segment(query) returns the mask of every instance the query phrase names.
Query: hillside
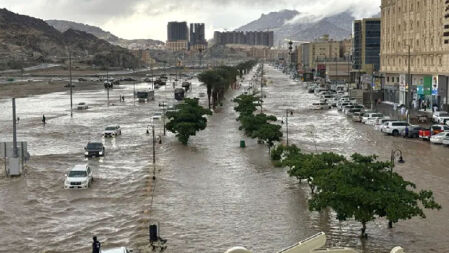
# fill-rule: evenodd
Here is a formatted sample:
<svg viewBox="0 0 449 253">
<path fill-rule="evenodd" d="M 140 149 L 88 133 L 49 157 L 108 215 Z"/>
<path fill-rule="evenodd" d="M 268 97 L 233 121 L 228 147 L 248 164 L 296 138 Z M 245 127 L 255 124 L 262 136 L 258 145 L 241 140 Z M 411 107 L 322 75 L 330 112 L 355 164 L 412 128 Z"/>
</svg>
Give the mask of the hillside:
<svg viewBox="0 0 449 253">
<path fill-rule="evenodd" d="M 251 22 L 235 30 L 238 31 L 261 31 L 269 29 L 274 29 L 282 27 L 286 21 L 293 19 L 295 17 L 300 14 L 298 11 L 294 10 L 281 10 L 283 11 L 275 12 L 271 12 L 267 14 L 262 14 L 262 16 L 257 20 Z"/>
<path fill-rule="evenodd" d="M 98 27 L 70 21 L 60 20 L 47 20 L 46 22 L 61 32 L 64 32 L 70 29 L 82 31 L 93 35 L 100 39 L 102 39 L 114 45 L 117 45 L 131 50 L 140 49 L 154 49 L 163 47 L 164 43 L 161 41 L 148 39 L 144 39 L 128 40 L 120 38 L 109 32 L 105 31 Z"/>
<path fill-rule="evenodd" d="M 275 45 L 279 45 L 283 43 L 288 39 L 299 41 L 311 41 L 318 38 L 324 34 L 329 34 L 331 38 L 338 40 L 348 38 L 352 32 L 352 23 L 354 18 L 350 12 L 344 12 L 333 16 L 321 17 L 310 15 L 303 15 L 300 12 L 292 10 L 283 10 L 279 12 L 272 12 L 268 14 L 263 14 L 260 18 L 245 25 L 235 30 L 238 31 L 263 31 L 270 30 L 274 31 L 275 37 Z"/>
<path fill-rule="evenodd" d="M 139 64 L 139 60 L 131 54 L 129 50 L 111 44 L 92 35 L 85 32 L 70 29 L 62 33 L 42 20 L 27 16 L 14 13 L 4 9 L 0 9 L 0 69 L 16 68 L 20 68 L 42 63 L 59 63 L 64 62 L 68 55 L 68 49 L 70 48 L 74 57 L 81 62 L 103 66 L 107 65 L 111 67 L 137 67 Z"/>
</svg>

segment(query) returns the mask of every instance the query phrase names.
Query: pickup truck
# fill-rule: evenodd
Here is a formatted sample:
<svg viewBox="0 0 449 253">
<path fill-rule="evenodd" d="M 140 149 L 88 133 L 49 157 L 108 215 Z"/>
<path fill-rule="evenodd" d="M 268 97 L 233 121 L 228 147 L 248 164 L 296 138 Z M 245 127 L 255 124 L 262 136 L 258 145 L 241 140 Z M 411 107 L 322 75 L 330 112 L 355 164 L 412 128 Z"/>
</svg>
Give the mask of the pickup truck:
<svg viewBox="0 0 449 253">
<path fill-rule="evenodd" d="M 445 131 L 449 131 L 449 126 L 439 125 L 434 125 L 429 128 L 423 129 L 419 131 L 419 138 L 425 140 L 430 140 L 431 136 L 438 134 Z"/>
</svg>

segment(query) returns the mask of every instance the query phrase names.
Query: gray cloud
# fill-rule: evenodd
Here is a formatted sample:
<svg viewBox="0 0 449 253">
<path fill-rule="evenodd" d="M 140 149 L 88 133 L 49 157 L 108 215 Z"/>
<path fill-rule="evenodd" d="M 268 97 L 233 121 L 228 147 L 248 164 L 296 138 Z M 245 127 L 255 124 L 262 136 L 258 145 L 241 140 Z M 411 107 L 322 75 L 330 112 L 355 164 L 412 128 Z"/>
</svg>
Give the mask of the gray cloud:
<svg viewBox="0 0 449 253">
<path fill-rule="evenodd" d="M 371 16 L 379 11 L 380 0 L 317 0 L 313 1 L 307 0 L 279 0 L 275 1 L 271 0 L 173 0 L 1 0 L 0 7 L 5 7 L 16 12 L 44 19 L 63 19 L 95 25 L 108 29 L 120 36 L 130 38 L 136 38 L 146 36 L 165 40 L 165 23 L 170 20 L 184 20 L 190 22 L 205 22 L 209 29 L 225 28 L 232 29 L 258 18 L 261 14 L 282 9 L 295 9 L 303 13 L 308 13 L 318 16 L 332 14 L 348 10 L 354 13 L 356 17 Z"/>
</svg>

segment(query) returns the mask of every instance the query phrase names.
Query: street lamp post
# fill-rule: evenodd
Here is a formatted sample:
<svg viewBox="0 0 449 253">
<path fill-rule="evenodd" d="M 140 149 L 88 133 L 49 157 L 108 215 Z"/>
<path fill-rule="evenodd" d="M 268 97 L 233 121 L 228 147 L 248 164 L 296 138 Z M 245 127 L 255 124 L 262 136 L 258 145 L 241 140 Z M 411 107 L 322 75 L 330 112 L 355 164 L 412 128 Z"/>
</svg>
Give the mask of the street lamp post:
<svg viewBox="0 0 449 253">
<path fill-rule="evenodd" d="M 167 105 L 165 101 L 161 102 L 163 103 L 159 103 L 159 107 L 162 107 L 163 111 L 163 135 L 166 136 L 166 128 L 165 123 L 166 111 L 166 107 Z"/>
<path fill-rule="evenodd" d="M 288 148 L 289 144 L 289 134 L 288 121 L 289 113 L 292 117 L 293 114 L 293 111 L 291 110 L 286 109 L 286 144 Z"/>
<path fill-rule="evenodd" d="M 72 118 L 73 116 L 73 95 L 72 78 L 72 72 L 71 55 L 71 51 L 69 48 L 69 77 L 70 83 L 69 81 L 70 91 L 70 114 Z"/>
<path fill-rule="evenodd" d="M 403 157 L 403 154 L 401 150 L 399 149 L 395 149 L 391 151 L 391 168 L 390 172 L 391 178 L 393 175 L 393 170 L 395 165 L 395 161 L 399 156 L 399 158 L 398 162 L 402 164 L 406 162 L 404 161 Z M 393 228 L 393 223 L 391 220 L 388 222 L 388 226 L 389 228 Z"/>
<path fill-rule="evenodd" d="M 288 46 L 289 54 L 289 61 L 288 72 L 290 75 L 292 63 L 292 52 L 293 46 L 292 48 L 293 42 L 291 40 L 288 42 L 289 48 Z"/>
</svg>

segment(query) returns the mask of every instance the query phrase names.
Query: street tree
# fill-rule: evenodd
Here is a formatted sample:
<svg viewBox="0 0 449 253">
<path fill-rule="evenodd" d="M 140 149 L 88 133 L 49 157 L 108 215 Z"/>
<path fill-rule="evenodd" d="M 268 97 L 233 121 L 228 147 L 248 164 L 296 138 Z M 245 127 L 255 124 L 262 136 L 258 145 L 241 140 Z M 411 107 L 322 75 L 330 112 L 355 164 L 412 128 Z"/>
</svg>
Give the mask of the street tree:
<svg viewBox="0 0 449 253">
<path fill-rule="evenodd" d="M 281 126 L 276 124 L 268 123 L 270 122 L 264 122 L 253 134 L 253 136 L 258 139 L 267 143 L 270 152 L 271 147 L 273 146 L 275 141 L 280 141 L 283 135 L 283 134 L 281 130 Z"/>
<path fill-rule="evenodd" d="M 185 145 L 187 145 L 190 136 L 195 136 L 197 132 L 206 128 L 207 124 L 207 120 L 206 115 L 210 115 L 213 113 L 208 109 L 206 109 L 199 105 L 198 99 L 194 99 L 186 98 L 183 103 L 176 105 L 176 111 L 171 112 L 167 112 L 166 116 L 169 120 L 166 126 L 167 130 L 175 134 L 179 141 Z"/>
<path fill-rule="evenodd" d="M 241 116 L 243 116 L 252 115 L 256 110 L 257 112 L 257 107 L 260 106 L 260 98 L 253 95 L 248 95 L 242 94 L 234 99 L 233 101 L 238 105 L 233 108 L 236 112 L 240 113 L 240 115 L 238 119 L 239 120 Z"/>
<path fill-rule="evenodd" d="M 214 70 L 210 70 L 203 72 L 198 75 L 198 80 L 205 84 L 207 89 L 208 103 L 208 108 L 211 109 L 211 102 L 212 92 L 215 86 L 220 85 L 218 84 L 222 82 L 222 77 Z"/>
<path fill-rule="evenodd" d="M 426 218 L 420 204 L 425 208 L 436 209 L 442 208 L 439 204 L 435 202 L 431 191 L 422 191 L 418 193 L 414 192 L 415 186 L 411 183 L 406 181 L 399 175 L 390 171 L 391 164 L 387 162 L 378 161 L 376 156 L 365 156 L 358 154 L 351 155 L 351 160 L 342 160 L 338 156 L 332 155 L 327 157 L 327 164 L 335 164 L 327 169 L 323 170 L 313 178 L 313 183 L 316 187 L 316 193 L 312 195 L 309 201 L 309 209 L 315 211 L 320 211 L 331 207 L 337 213 L 337 218 L 341 221 L 353 218 L 362 224 L 361 237 L 367 237 L 366 230 L 366 224 L 374 220 L 378 217 L 385 217 L 393 222 L 418 216 Z"/>
</svg>

